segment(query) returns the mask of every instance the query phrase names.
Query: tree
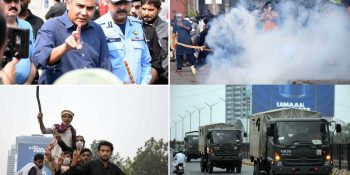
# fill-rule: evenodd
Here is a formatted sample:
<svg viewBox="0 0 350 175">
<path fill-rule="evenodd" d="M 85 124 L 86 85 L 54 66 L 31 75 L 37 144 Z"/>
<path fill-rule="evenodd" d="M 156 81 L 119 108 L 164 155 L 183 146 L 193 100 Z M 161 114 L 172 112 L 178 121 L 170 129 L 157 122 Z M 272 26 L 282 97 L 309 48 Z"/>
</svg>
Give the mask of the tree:
<svg viewBox="0 0 350 175">
<path fill-rule="evenodd" d="M 138 148 L 136 157 L 135 157 L 133 162 L 130 165 L 130 175 L 146 175 L 150 174 L 155 175 L 161 175 L 168 174 L 168 150 L 167 152 L 168 143 L 164 143 L 162 138 L 158 141 L 156 141 L 152 136 L 152 138 L 145 142 L 144 148 Z"/>
<path fill-rule="evenodd" d="M 342 131 L 340 133 L 336 133 L 334 136 L 334 143 L 337 144 L 349 144 L 350 142 L 350 123 L 349 123 L 346 125 L 342 126 Z"/>
</svg>

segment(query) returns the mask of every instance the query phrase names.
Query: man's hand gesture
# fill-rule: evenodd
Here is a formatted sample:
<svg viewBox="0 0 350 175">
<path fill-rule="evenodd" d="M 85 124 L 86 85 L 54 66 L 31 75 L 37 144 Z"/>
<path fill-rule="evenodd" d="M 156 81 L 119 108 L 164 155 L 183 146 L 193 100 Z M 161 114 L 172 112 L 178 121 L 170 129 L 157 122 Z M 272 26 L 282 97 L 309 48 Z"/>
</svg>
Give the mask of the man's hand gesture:
<svg viewBox="0 0 350 175">
<path fill-rule="evenodd" d="M 77 31 L 72 32 L 72 33 L 65 41 L 66 47 L 67 45 L 69 49 L 81 49 L 82 47 L 80 40 L 81 42 L 81 24 L 79 24 L 76 30 Z"/>
</svg>

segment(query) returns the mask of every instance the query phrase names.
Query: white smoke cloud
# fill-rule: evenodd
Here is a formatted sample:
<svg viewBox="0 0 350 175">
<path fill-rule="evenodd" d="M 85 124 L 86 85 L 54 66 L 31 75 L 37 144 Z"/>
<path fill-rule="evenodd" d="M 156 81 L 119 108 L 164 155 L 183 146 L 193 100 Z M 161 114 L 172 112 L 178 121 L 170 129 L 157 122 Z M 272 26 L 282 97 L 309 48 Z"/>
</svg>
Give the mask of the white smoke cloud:
<svg viewBox="0 0 350 175">
<path fill-rule="evenodd" d="M 255 16 L 243 6 L 231 9 L 231 11 L 214 19 L 211 23 L 211 27 L 206 40 L 208 45 L 213 51 L 211 55 L 207 57 L 210 69 L 206 83 L 233 83 L 237 84 L 280 83 L 287 83 L 296 80 L 350 80 L 350 16 L 344 8 L 326 3 L 305 4 L 301 5 L 301 0 L 297 1 L 286 1 L 280 2 L 276 8 L 279 15 L 278 24 L 278 28 L 271 31 L 266 32 L 261 29 L 260 18 Z"/>
</svg>

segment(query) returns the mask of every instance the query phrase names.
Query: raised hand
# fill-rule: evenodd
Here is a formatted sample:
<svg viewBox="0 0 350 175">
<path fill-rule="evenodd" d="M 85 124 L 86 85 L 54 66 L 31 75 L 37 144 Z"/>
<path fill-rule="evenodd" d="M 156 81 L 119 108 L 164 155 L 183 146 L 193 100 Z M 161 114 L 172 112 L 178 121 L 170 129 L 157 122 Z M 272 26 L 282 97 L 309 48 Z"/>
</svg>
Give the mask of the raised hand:
<svg viewBox="0 0 350 175">
<path fill-rule="evenodd" d="M 81 41 L 81 24 L 79 24 L 76 30 L 77 31 L 72 32 L 72 33 L 65 41 L 66 45 L 71 49 L 80 49 L 82 48 Z"/>
<path fill-rule="evenodd" d="M 43 113 L 38 113 L 37 118 L 39 119 L 37 120 L 42 120 L 43 118 Z"/>
</svg>

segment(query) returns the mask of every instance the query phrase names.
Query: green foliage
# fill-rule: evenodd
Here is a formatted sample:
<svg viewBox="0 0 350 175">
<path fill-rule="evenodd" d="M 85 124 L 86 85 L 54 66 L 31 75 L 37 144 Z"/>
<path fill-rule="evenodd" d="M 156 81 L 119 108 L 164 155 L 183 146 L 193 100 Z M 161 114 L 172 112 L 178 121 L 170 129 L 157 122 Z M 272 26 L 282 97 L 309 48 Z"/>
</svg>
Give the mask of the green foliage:
<svg viewBox="0 0 350 175">
<path fill-rule="evenodd" d="M 94 140 L 92 144 L 91 142 L 90 148 L 92 152 L 92 160 L 98 159 L 99 158 L 98 154 L 99 156 L 98 151 L 98 143 L 100 143 L 96 140 Z"/>
<path fill-rule="evenodd" d="M 156 141 L 152 136 L 152 138 L 145 142 L 144 148 L 140 148 L 137 150 L 137 154 L 133 162 L 128 166 L 132 169 L 127 173 L 130 173 L 130 175 L 150 175 L 148 174 L 157 175 L 164 175 L 168 174 L 168 153 L 167 149 L 168 147 L 168 143 L 164 143 L 162 139 L 158 141 Z"/>
</svg>

